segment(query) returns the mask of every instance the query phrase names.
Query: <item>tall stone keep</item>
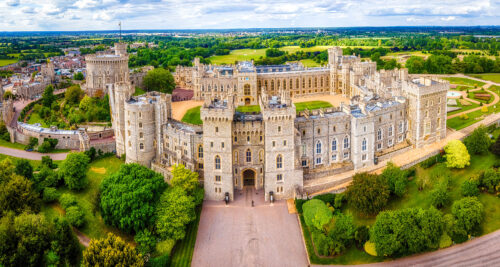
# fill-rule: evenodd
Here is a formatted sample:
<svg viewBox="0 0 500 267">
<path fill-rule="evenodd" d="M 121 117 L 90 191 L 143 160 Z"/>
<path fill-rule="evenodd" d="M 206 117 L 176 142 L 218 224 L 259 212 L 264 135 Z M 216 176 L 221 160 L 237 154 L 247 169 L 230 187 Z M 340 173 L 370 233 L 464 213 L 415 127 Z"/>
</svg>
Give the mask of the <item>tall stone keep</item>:
<svg viewBox="0 0 500 267">
<path fill-rule="evenodd" d="M 129 100 L 133 93 L 133 89 L 128 83 L 120 82 L 119 83 L 109 84 L 107 85 L 108 89 L 109 99 L 111 111 L 112 126 L 114 130 L 116 143 L 116 154 L 119 156 L 125 154 L 125 128 L 126 124 L 124 106 L 126 101 Z"/>
<path fill-rule="evenodd" d="M 232 128 L 234 113 L 234 99 L 232 95 L 225 100 L 212 98 L 206 99 L 204 104 L 201 109 L 201 118 L 203 121 L 203 140 L 204 162 L 204 186 L 206 199 L 223 200 L 227 191 L 231 200 L 234 199 L 233 171 L 232 170 L 233 163 L 232 158 Z"/>
</svg>

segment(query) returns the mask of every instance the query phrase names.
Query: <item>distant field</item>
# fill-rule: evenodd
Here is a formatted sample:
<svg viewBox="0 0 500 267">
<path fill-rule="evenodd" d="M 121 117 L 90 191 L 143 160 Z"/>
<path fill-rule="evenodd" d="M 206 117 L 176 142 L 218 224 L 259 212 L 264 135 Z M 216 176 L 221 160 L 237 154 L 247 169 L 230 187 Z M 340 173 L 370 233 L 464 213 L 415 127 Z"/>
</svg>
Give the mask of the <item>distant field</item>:
<svg viewBox="0 0 500 267">
<path fill-rule="evenodd" d="M 450 83 L 455 84 L 472 86 L 478 85 L 476 86 L 482 86 L 486 83 L 470 79 L 458 77 L 441 77 L 441 79 L 446 80 L 448 80 Z"/>
<path fill-rule="evenodd" d="M 237 50 L 231 50 L 230 54 L 228 55 L 217 56 L 213 56 L 209 58 L 213 65 L 214 64 L 220 65 L 227 64 L 233 64 L 237 61 L 249 61 L 253 59 L 256 60 L 262 56 L 264 58 L 266 49 L 239 49 Z"/>
<path fill-rule="evenodd" d="M 0 59 L 0 67 L 3 66 L 4 66 L 15 63 L 19 60 L 17 59 Z"/>
<path fill-rule="evenodd" d="M 301 48 L 298 46 L 287 46 L 280 48 L 280 50 L 285 51 L 286 51 L 289 53 L 294 53 L 298 51 L 311 52 L 327 50 L 329 47 L 333 47 L 331 46 L 317 46 L 305 48 Z"/>
<path fill-rule="evenodd" d="M 494 81 L 492 82 L 500 83 L 500 73 L 487 73 L 483 74 L 470 74 L 469 76 L 485 80 Z"/>
</svg>

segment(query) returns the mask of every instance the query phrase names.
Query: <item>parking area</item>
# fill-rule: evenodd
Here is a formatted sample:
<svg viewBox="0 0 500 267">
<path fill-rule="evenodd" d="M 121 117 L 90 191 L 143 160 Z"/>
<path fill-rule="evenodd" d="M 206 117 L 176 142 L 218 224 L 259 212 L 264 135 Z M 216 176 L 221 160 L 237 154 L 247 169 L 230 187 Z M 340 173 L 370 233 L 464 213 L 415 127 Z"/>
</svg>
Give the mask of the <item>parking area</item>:
<svg viewBox="0 0 500 267">
<path fill-rule="evenodd" d="M 288 213 L 286 201 L 278 201 L 272 204 L 264 202 L 263 191 L 256 191 L 252 189 L 247 189 L 235 192 L 235 201 L 226 206 L 224 202 L 204 201 L 192 263 L 193 266 L 307 266 L 308 264 L 299 224 L 296 215 Z M 254 206 L 251 205 L 254 200 Z"/>
</svg>

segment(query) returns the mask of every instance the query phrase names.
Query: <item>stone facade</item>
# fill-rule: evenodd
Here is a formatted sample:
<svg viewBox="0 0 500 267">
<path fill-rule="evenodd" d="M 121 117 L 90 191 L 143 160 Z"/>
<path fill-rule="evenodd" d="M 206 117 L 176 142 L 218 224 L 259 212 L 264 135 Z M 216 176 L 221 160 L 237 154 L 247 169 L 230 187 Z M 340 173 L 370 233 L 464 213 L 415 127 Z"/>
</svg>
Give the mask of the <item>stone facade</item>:
<svg viewBox="0 0 500 267">
<path fill-rule="evenodd" d="M 197 58 L 193 67 L 178 67 L 175 77 L 181 87 L 194 89 L 194 99 L 203 99 L 204 103 L 200 110 L 203 126 L 191 125 L 173 120 L 171 116 L 171 95 L 156 93 L 131 98 L 131 90 L 127 83 L 110 85 L 110 99 L 118 153 L 125 151 L 127 162 L 137 162 L 162 173 L 168 182 L 171 177 L 170 171 L 174 164 L 182 164 L 199 173 L 205 189 L 205 199 L 223 200 L 227 193 L 232 200 L 236 191 L 248 186 L 264 190 L 264 197 L 267 201 L 272 196 L 277 199 L 290 198 L 302 192 L 304 179 L 315 179 L 375 164 L 379 158 L 385 158 L 398 152 L 432 143 L 446 136 L 446 93 L 449 86 L 447 81 L 408 78 L 407 69 L 377 71 L 375 62 L 362 62 L 357 56 L 343 56 L 341 48 L 330 48 L 329 53 L 329 63 L 326 67 L 306 69 L 300 65 L 255 66 L 250 62 L 244 62 L 234 66 L 220 66 L 202 65 Z M 297 112 L 290 98 L 313 95 L 340 94 L 350 98 L 350 103 L 343 103 L 338 107 L 309 111 Z M 239 105 L 259 105 L 260 112 L 249 114 L 236 111 Z"/>
</svg>

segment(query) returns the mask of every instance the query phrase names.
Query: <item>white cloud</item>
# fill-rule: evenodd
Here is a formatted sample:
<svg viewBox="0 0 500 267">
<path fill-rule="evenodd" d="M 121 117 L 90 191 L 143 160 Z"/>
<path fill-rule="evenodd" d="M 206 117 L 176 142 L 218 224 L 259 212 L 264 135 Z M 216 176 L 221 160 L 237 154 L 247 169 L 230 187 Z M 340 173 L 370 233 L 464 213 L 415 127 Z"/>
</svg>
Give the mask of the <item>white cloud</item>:
<svg viewBox="0 0 500 267">
<path fill-rule="evenodd" d="M 451 21 L 456 20 L 456 17 L 454 16 L 450 16 L 446 17 L 442 17 L 441 20 L 444 21 Z"/>
</svg>

